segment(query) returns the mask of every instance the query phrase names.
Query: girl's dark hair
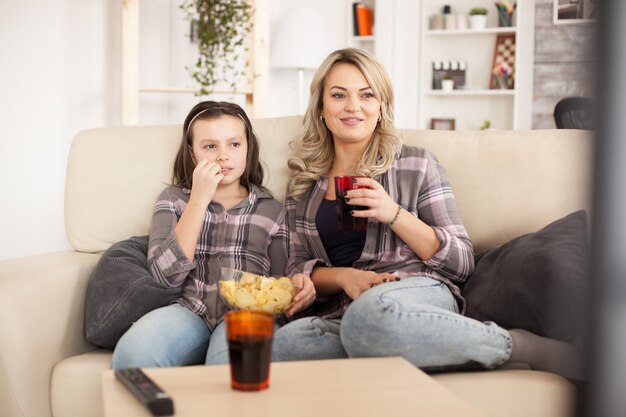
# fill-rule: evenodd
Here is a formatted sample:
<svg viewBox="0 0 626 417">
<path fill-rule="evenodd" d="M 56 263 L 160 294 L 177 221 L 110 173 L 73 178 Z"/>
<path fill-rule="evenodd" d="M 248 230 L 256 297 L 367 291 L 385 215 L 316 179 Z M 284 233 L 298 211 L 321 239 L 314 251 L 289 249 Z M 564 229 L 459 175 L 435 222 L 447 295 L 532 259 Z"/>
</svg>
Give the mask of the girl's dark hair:
<svg viewBox="0 0 626 417">
<path fill-rule="evenodd" d="M 193 123 L 200 119 L 212 119 L 227 115 L 240 118 L 245 125 L 247 145 L 246 167 L 240 179 L 240 183 L 250 192 L 250 185 L 255 185 L 265 191 L 270 192 L 262 185 L 264 178 L 264 172 L 259 159 L 259 144 L 251 123 L 244 110 L 237 104 L 226 102 L 204 101 L 194 106 L 186 117 L 183 127 L 182 140 L 174 163 L 173 184 L 186 188 L 192 188 L 193 171 L 196 165 L 193 161 L 192 154 L 192 145 L 193 141 L 191 130 Z"/>
</svg>

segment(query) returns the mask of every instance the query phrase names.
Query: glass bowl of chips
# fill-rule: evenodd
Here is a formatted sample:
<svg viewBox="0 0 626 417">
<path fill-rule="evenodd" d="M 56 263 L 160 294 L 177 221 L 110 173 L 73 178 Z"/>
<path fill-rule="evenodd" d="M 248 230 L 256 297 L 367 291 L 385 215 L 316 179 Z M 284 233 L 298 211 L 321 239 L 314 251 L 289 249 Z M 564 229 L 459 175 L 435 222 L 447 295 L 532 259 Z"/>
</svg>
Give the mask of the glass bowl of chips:
<svg viewBox="0 0 626 417">
<path fill-rule="evenodd" d="M 219 267 L 219 294 L 221 298 L 231 309 L 240 310 L 257 310 L 272 313 L 282 313 L 291 304 L 296 293 L 296 289 L 289 278 L 285 277 L 277 278 L 264 276 L 225 267 Z"/>
</svg>

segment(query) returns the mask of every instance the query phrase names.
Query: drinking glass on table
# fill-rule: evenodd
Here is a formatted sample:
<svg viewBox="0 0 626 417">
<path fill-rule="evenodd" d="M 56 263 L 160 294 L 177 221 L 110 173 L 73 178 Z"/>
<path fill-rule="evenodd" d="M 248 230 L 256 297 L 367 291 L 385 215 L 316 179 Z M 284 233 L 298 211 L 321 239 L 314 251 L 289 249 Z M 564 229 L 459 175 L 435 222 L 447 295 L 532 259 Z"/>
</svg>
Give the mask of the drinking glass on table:
<svg viewBox="0 0 626 417">
<path fill-rule="evenodd" d="M 231 375 L 231 387 L 236 390 L 247 391 L 259 391 L 269 387 L 269 379 L 272 347 L 274 318 L 272 314 L 260 311 L 238 310 L 228 312 L 225 316 Z"/>
</svg>

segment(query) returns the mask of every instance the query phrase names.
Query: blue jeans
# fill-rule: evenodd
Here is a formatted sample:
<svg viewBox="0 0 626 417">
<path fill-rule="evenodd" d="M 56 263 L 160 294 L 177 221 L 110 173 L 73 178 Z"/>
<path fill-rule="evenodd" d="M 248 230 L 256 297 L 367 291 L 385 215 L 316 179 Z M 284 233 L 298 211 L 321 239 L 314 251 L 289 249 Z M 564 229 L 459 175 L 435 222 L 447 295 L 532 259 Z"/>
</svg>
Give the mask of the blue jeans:
<svg viewBox="0 0 626 417">
<path fill-rule="evenodd" d="M 117 369 L 129 367 L 166 367 L 203 364 L 228 363 L 228 350 L 226 342 L 224 322 L 220 323 L 211 333 L 202 318 L 180 304 L 173 304 L 152 311 L 139 319 L 130 328 L 120 339 L 113 353 L 112 368 Z"/>
<path fill-rule="evenodd" d="M 447 367 L 475 362 L 486 368 L 492 368 L 506 362 L 511 353 L 512 341 L 509 333 L 492 322 L 482 322 L 460 315 L 453 295 L 443 283 L 426 277 L 413 277 L 379 285 L 362 294 L 349 306 L 341 320 L 328 320 L 315 317 L 309 317 L 297 320 L 282 327 L 275 333 L 273 357 L 275 361 L 361 357 L 402 356 L 416 366 L 426 370 L 441 370 Z"/>
</svg>

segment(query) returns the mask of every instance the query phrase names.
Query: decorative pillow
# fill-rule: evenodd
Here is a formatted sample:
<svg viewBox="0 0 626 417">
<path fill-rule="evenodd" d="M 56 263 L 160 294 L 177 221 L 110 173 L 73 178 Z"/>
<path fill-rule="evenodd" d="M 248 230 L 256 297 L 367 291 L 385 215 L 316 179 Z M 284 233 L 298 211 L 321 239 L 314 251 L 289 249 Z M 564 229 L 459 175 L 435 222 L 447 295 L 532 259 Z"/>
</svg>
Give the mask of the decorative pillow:
<svg viewBox="0 0 626 417">
<path fill-rule="evenodd" d="M 178 298 L 181 292 L 182 288 L 165 288 L 156 283 L 147 268 L 147 256 L 148 236 L 132 238 L 113 244 L 102 256 L 91 277 L 87 287 L 85 305 L 85 323 L 87 340 L 99 346 L 109 349 L 113 349 L 120 338 L 132 324 L 145 314 L 155 309 L 169 304 Z"/>
<path fill-rule="evenodd" d="M 586 212 L 581 210 L 555 221 L 536 232 L 518 237 L 501 246 L 489 250 L 476 256 L 476 267 L 472 276 L 464 286 L 462 293 L 467 302 L 467 316 L 483 321 L 492 321 L 505 328 L 522 328 L 542 336 L 571 342 L 581 333 L 584 317 L 586 285 L 589 257 L 588 230 Z"/>
</svg>

